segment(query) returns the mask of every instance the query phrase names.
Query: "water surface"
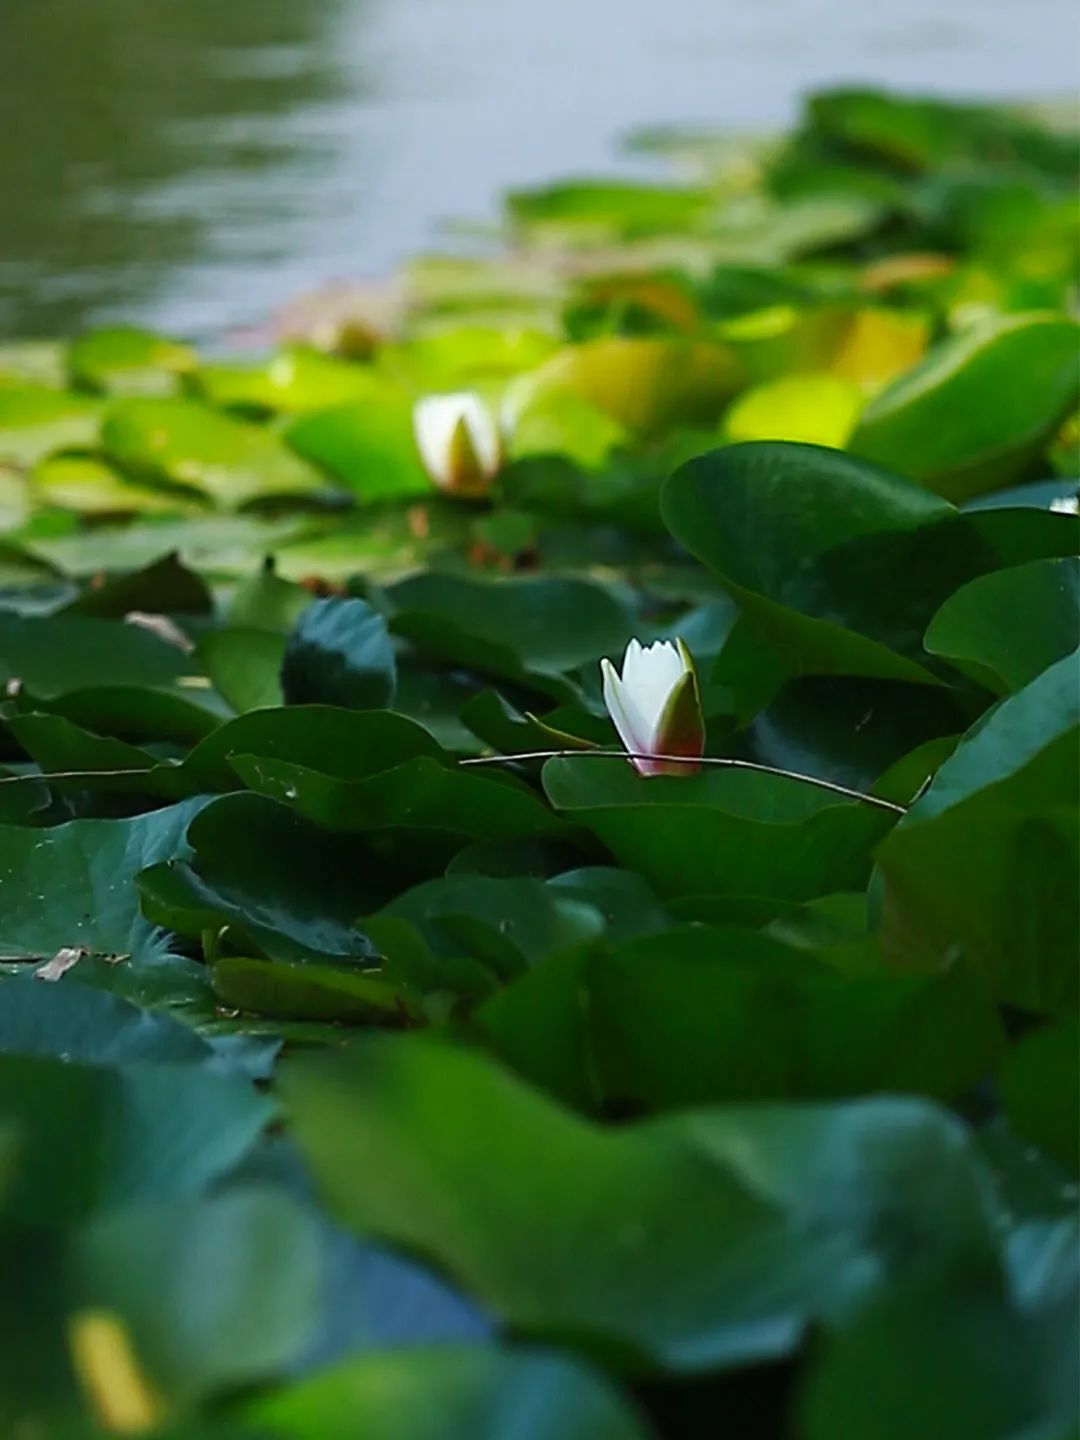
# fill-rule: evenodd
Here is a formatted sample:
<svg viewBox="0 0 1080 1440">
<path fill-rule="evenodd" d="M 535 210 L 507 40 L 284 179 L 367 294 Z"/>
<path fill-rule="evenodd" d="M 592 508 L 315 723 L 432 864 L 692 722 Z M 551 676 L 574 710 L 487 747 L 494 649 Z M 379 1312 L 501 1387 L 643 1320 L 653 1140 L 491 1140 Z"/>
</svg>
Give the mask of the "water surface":
<svg viewBox="0 0 1080 1440">
<path fill-rule="evenodd" d="M 1074 0 L 908 0 L 903 7 L 820 0 L 327 0 L 0 0 L 0 335 L 61 333 L 124 318 L 204 339 L 258 321 L 294 293 L 332 279 L 384 273 L 405 254 L 438 240 L 443 219 L 488 216 L 502 187 L 644 164 L 615 154 L 619 133 L 644 123 L 703 122 L 762 129 L 790 122 L 801 92 L 825 84 L 854 80 L 975 96 L 1020 97 L 1067 93 L 1076 82 L 1078 25 Z"/>
</svg>

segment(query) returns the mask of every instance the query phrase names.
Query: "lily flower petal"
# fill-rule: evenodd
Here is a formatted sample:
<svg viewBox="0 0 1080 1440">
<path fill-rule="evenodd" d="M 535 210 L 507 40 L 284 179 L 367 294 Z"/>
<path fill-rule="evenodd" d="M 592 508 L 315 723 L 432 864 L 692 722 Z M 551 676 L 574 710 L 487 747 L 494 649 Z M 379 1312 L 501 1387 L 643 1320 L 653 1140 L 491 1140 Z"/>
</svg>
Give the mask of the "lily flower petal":
<svg viewBox="0 0 1080 1440">
<path fill-rule="evenodd" d="M 646 752 L 649 747 L 649 727 L 630 695 L 628 689 L 609 660 L 605 658 L 601 660 L 604 704 L 625 748 L 632 752 Z"/>
<path fill-rule="evenodd" d="M 413 414 L 414 434 L 422 463 L 437 485 L 453 493 L 483 493 L 498 470 L 502 459 L 502 443 L 496 420 L 479 396 L 470 391 L 451 394 L 427 396 L 416 403 Z"/>
<path fill-rule="evenodd" d="M 693 774 L 698 766 L 650 758 L 666 755 L 696 759 L 703 753 L 705 736 L 698 681 L 692 658 L 682 641 L 661 641 L 645 648 L 634 638 L 626 646 L 621 677 L 607 658 L 601 661 L 604 703 L 626 749 L 637 757 L 630 761 L 641 774 Z"/>
</svg>

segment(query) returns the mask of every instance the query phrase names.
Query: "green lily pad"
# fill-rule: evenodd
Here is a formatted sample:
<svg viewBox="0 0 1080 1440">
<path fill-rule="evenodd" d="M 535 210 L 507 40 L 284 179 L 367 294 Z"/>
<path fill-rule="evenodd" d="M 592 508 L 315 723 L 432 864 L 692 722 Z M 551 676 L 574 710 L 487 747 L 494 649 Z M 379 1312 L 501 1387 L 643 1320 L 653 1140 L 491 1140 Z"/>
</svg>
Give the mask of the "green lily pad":
<svg viewBox="0 0 1080 1440">
<path fill-rule="evenodd" d="M 220 509 L 235 509 L 266 498 L 326 498 L 327 485 L 318 472 L 289 450 L 275 434 L 229 417 L 189 399 L 157 399 L 139 397 L 116 401 L 108 410 L 102 428 L 102 442 L 107 456 L 136 477 L 143 476 L 206 496 Z"/>
<path fill-rule="evenodd" d="M 258 571 L 244 578 L 237 584 L 228 606 L 227 621 L 230 626 L 255 628 L 288 635 L 312 601 L 312 592 L 303 586 L 278 575 L 275 558 L 268 556 Z"/>
<path fill-rule="evenodd" d="M 247 627 L 228 627 L 205 634 L 198 644 L 196 652 L 199 663 L 209 677 L 217 693 L 238 713 L 282 706 L 284 702 L 281 674 L 286 648 L 286 637 L 270 630 Z"/>
<path fill-rule="evenodd" d="M 1076 143 L 1072 135 L 1056 133 L 1032 116 L 982 105 L 863 88 L 847 87 L 817 93 L 809 101 L 808 118 L 810 129 L 857 154 L 869 154 L 911 171 L 930 169 L 950 163 L 995 160 L 1003 153 L 1021 157 L 1025 162 L 1049 174 L 1074 175 Z"/>
<path fill-rule="evenodd" d="M 403 342 L 385 345 L 379 355 L 379 369 L 412 389 L 449 392 L 480 386 L 536 367 L 556 349 L 558 343 L 548 330 L 509 323 L 497 325 L 463 324 L 453 321 L 442 321 Z"/>
<path fill-rule="evenodd" d="M 383 382 L 370 368 L 302 347 L 289 347 L 256 364 L 224 361 L 201 365 L 195 377 L 195 385 L 211 404 L 222 409 L 246 412 L 279 412 L 294 414 L 323 410 L 380 395 L 385 388 Z"/>
<path fill-rule="evenodd" d="M 836 676 L 808 676 L 789 681 L 757 715 L 744 733 L 739 752 L 763 764 L 832 781 L 859 791 L 888 796 L 878 783 L 913 752 L 964 730 L 981 707 L 979 701 L 936 687 Z"/>
<path fill-rule="evenodd" d="M 1076 1005 L 1080 858 L 1077 851 L 1076 798 L 1079 792 L 1080 721 L 1075 654 L 1051 666 L 1021 691 L 1001 702 L 940 768 L 931 785 L 879 849 L 878 860 L 884 878 L 883 943 L 896 962 L 923 969 L 960 955 L 986 972 L 1003 1000 L 1038 1012 L 1069 1013 Z"/>
<path fill-rule="evenodd" d="M 283 1070 L 286 1109 L 329 1205 L 346 1224 L 435 1257 L 520 1332 L 568 1336 L 635 1364 L 683 1371 L 784 1354 L 809 1313 L 831 1313 L 894 1276 L 936 1264 L 994 1274 L 992 1192 L 959 1125 L 919 1101 L 880 1100 L 846 1106 L 704 1111 L 607 1133 L 570 1115 L 477 1054 L 434 1040 L 371 1037 L 344 1054 L 292 1060 Z M 826 1155 L 846 1161 L 823 1185 Z M 797 1234 L 800 1259 L 793 1266 L 789 1247 Z M 533 1243 L 543 1216 L 544 1247 Z"/>
<path fill-rule="evenodd" d="M 7 1200 L 6 1214 L 38 1226 L 63 1226 L 97 1213 L 200 1195 L 248 1154 L 274 1113 L 275 1107 L 243 1077 L 218 1075 L 198 1066 L 142 1063 L 113 1068 L 48 1058 L 0 1055 L 0 1117 L 16 1124 L 22 1138 L 21 1161 Z"/>
<path fill-rule="evenodd" d="M 971 976 L 958 973 L 933 978 L 881 975 L 840 976 L 766 936 L 732 927 L 669 929 L 611 951 L 578 952 L 537 969 L 485 1003 L 476 1017 L 501 1055 L 528 1078 L 585 1109 L 636 1113 L 727 1101 L 832 1097 L 878 1091 L 913 1092 L 945 1099 L 963 1094 L 995 1064 L 1003 1040 L 987 989 Z"/>
<path fill-rule="evenodd" d="M 61 613 L 99 616 L 103 618 L 124 619 L 133 611 L 156 616 L 209 616 L 214 608 L 213 598 L 207 584 L 173 552 L 168 552 L 144 567 L 106 579 L 98 576 L 97 582 L 62 607 Z"/>
<path fill-rule="evenodd" d="M 45 713 L 11 714 L 6 723 L 20 745 L 49 778 L 49 786 L 62 792 L 85 788 L 118 791 L 159 793 L 151 772 L 160 764 L 150 752 L 112 736 L 95 734 L 74 724 L 62 716 Z M 69 772 L 78 778 L 64 780 L 61 776 Z M 181 797 L 166 787 L 165 793 Z"/>
<path fill-rule="evenodd" d="M 140 684 L 89 685 L 35 707 L 66 718 L 82 728 L 140 743 L 156 740 L 191 743 L 207 736 L 227 718 L 229 712 L 210 688 L 206 677 L 196 675 L 191 686 L 178 689 L 153 688 Z"/>
<path fill-rule="evenodd" d="M 194 786 L 210 791 L 237 788 L 233 757 L 253 755 L 306 768 L 345 781 L 360 781 L 420 756 L 439 757 L 439 746 L 423 728 L 400 714 L 378 710 L 352 711 L 337 706 L 300 705 L 260 711 L 231 721 L 193 749 L 182 766 Z"/>
<path fill-rule="evenodd" d="M 271 520 L 250 515 L 236 516 L 215 515 L 196 519 L 165 520 L 144 525 L 110 526 L 57 534 L 22 534 L 19 540 L 20 550 L 71 577 L 90 577 L 101 571 L 115 571 L 143 567 L 174 550 L 186 565 L 200 568 L 212 576 L 234 579 L 255 572 L 264 562 L 264 556 L 313 529 L 311 517 Z"/>
<path fill-rule="evenodd" d="M 374 949 L 355 921 L 359 914 L 376 908 L 386 895 L 386 867 L 361 841 L 320 831 L 284 807 L 256 794 L 225 795 L 206 807 L 204 823 L 192 826 L 187 836 L 194 860 L 149 865 L 136 878 L 144 915 L 151 921 L 194 939 L 228 925 L 250 941 L 250 954 L 262 948 L 271 959 L 370 959 Z"/>
<path fill-rule="evenodd" d="M 1029 1139 L 1075 1172 L 1080 1169 L 1080 1037 L 1075 1020 L 1067 1019 L 1059 1025 L 1034 1032 L 1022 1040 L 1011 1052 L 1004 1067 L 1002 1086 L 1007 1115 L 1016 1133 Z"/>
<path fill-rule="evenodd" d="M 574 698 L 575 688 L 563 678 L 566 673 L 603 655 L 622 653 L 634 622 L 628 605 L 611 589 L 572 578 L 547 577 L 494 583 L 429 572 L 403 581 L 387 590 L 392 629 L 424 650 L 449 661 L 538 688 L 558 699 Z"/>
<path fill-rule="evenodd" d="M 935 677 L 926 669 L 922 637 L 935 611 L 958 586 L 1013 559 L 1007 552 L 1018 530 L 1015 523 L 1000 524 L 1005 511 L 963 516 L 918 485 L 839 452 L 813 446 L 764 442 L 729 447 L 691 461 L 671 476 L 661 496 L 664 519 L 675 536 L 714 570 L 739 604 L 754 632 L 781 655 L 790 673 L 847 674 L 932 683 Z M 1065 519 L 1031 512 L 1029 520 Z"/>
<path fill-rule="evenodd" d="M 933 349 L 924 360 L 870 402 L 850 443 L 854 452 L 875 462 L 900 471 L 950 499 L 960 501 L 1019 480 L 1077 401 L 1076 355 L 1079 331 L 1072 321 L 1052 314 L 1008 316 L 974 327 Z"/>
<path fill-rule="evenodd" d="M 593 180 L 568 181 L 542 189 L 510 192 L 505 201 L 510 222 L 523 229 L 547 231 L 602 240 L 618 236 L 631 237 L 637 235 L 683 228 L 703 219 L 713 202 L 708 190 L 669 185 Z"/>
<path fill-rule="evenodd" d="M 71 614 L 29 619 L 0 613 L 0 674 L 8 681 L 18 680 L 29 693 L 48 701 L 97 684 L 106 676 L 111 684 L 136 685 L 174 690 L 198 675 L 198 668 L 187 653 L 142 627 L 84 615 Z"/>
<path fill-rule="evenodd" d="M 184 833 L 205 801 L 196 799 L 128 819 L 75 821 L 42 830 L 0 825 L 0 930 L 4 955 L 47 959 L 61 949 L 75 947 L 106 954 L 150 955 L 162 949 L 161 937 L 141 918 L 134 878 L 143 867 L 186 853 Z"/>
<path fill-rule="evenodd" d="M 804 1434 L 811 1440 L 841 1440 L 854 1434 L 869 1440 L 902 1440 L 912 1434 L 963 1434 L 979 1440 L 1005 1440 L 1024 1433 L 1066 1436 L 1074 1431 L 1075 1332 L 1067 1306 L 1039 1325 L 996 1296 L 991 1288 L 960 1297 L 941 1279 L 905 1288 L 858 1313 L 825 1350 L 808 1383 L 802 1406 Z M 928 1378 L 913 1396 L 906 1381 L 915 1372 Z"/>
<path fill-rule="evenodd" d="M 929 625 L 924 642 L 928 651 L 946 658 L 998 696 L 1017 691 L 1048 667 L 1080 647 L 1080 559 L 1070 557 L 1039 561 L 979 577 L 951 596 Z"/>
<path fill-rule="evenodd" d="M 345 405 L 298 418 L 283 433 L 294 454 L 327 474 L 365 503 L 431 495 L 432 483 L 421 463 L 414 435 L 412 402 L 399 388 L 387 382 L 385 392 L 378 399 Z"/>
<path fill-rule="evenodd" d="M 783 1243 L 774 1216 L 730 1175 L 710 1171 L 685 1150 L 631 1134 L 604 1137 L 475 1055 L 437 1043 L 366 1041 L 345 1058 L 291 1064 L 284 1073 L 284 1094 L 295 1128 L 334 1212 L 360 1232 L 381 1234 L 437 1258 L 520 1331 L 587 1336 L 675 1367 L 784 1350 L 793 1340 L 792 1293 L 767 1296 L 761 1287 Z M 465 1161 L 461 1126 L 471 1132 L 482 1115 L 485 1165 Z M 521 1241 L 543 1214 L 545 1256 Z M 450 1216 L 437 1199 L 447 1188 L 458 1197 L 460 1219 L 448 1228 Z M 404 1189 L 379 1182 L 405 1163 L 410 1177 Z M 354 1159 L 358 1147 L 369 1156 L 367 1182 L 360 1186 Z M 679 1222 L 690 1204 L 703 1223 L 691 1228 Z"/>
<path fill-rule="evenodd" d="M 300 1362 L 316 1330 L 320 1295 L 321 1239 L 316 1219 L 294 1199 L 268 1186 L 249 1186 L 203 1199 L 144 1205 L 122 1216 L 100 1216 L 78 1234 L 71 1263 L 71 1286 L 84 1307 L 108 1311 L 126 1327 L 152 1388 L 174 1407 L 185 1408 L 236 1387 L 272 1378 Z"/>
<path fill-rule="evenodd" d="M 24 466 L 32 466 L 55 450 L 92 447 L 97 441 L 101 417 L 101 404 L 91 398 L 45 388 L 0 386 L 0 459 Z"/>
<path fill-rule="evenodd" d="M 289 636 L 282 661 L 281 686 L 287 704 L 330 703 L 353 709 L 382 709 L 392 701 L 396 685 L 396 661 L 384 618 L 363 600 L 331 598 L 315 601 L 303 612 Z"/>
<path fill-rule="evenodd" d="M 601 912 L 585 898 L 556 890 L 533 878 L 499 878 L 471 875 L 450 875 L 418 885 L 396 898 L 380 911 L 377 919 L 391 918 L 411 924 L 437 954 L 475 954 L 500 974 L 516 974 L 558 952 L 597 937 L 605 929 Z"/>
<path fill-rule="evenodd" d="M 544 787 L 555 809 L 594 832 L 622 865 L 643 875 L 662 896 L 755 896 L 797 901 L 866 883 L 873 847 L 895 822 L 896 816 L 783 776 L 733 769 L 709 770 L 692 777 L 642 777 L 618 759 L 583 758 L 549 760 L 544 768 Z"/>
<path fill-rule="evenodd" d="M 68 352 L 68 364 L 73 383 L 86 389 L 120 394 L 171 395 L 177 391 L 180 378 L 194 370 L 198 363 L 197 353 L 189 346 L 146 331 L 126 326 L 92 332 L 73 341 Z"/>
<path fill-rule="evenodd" d="M 222 956 L 215 961 L 212 970 L 213 991 L 224 1005 L 263 1016 L 349 1024 L 400 1023 L 408 1014 L 399 991 L 375 976 L 319 963 L 302 964 L 237 956 Z"/>
<path fill-rule="evenodd" d="M 567 827 L 526 787 L 510 777 L 487 776 L 442 765 L 435 758 L 420 756 L 366 779 L 352 781 L 335 778 L 316 769 L 254 755 L 237 755 L 230 763 L 249 788 L 296 809 L 301 815 L 330 830 L 360 833 L 387 828 L 435 830 L 473 839 L 510 840 L 531 837 L 561 837 Z"/>
<path fill-rule="evenodd" d="M 862 391 L 854 383 L 841 377 L 827 374 L 806 374 L 789 376 L 755 387 L 743 393 L 726 412 L 722 424 L 724 438 L 730 442 L 769 440 L 795 441 L 843 448 L 853 429 L 863 405 Z"/>
<path fill-rule="evenodd" d="M 152 1014 L 123 999 L 79 981 L 76 975 L 52 983 L 39 979 L 28 966 L 17 978 L 1 981 L 3 1004 L 0 1014 L 0 1053 L 7 1055 L 37 1055 L 96 1065 L 115 1066 L 133 1063 L 153 1063 L 213 1065 L 215 1051 L 189 1027 L 163 1013 Z"/>
<path fill-rule="evenodd" d="M 93 456 L 73 454 L 53 454 L 39 461 L 32 474 L 32 493 L 38 503 L 61 508 L 84 515 L 106 515 L 170 513 L 196 508 L 190 499 L 129 480 L 113 467 Z"/>
<path fill-rule="evenodd" d="M 538 396 L 565 390 L 572 392 L 636 435 L 651 435 L 675 423 L 713 423 L 729 399 L 743 385 L 743 365 L 733 351 L 724 345 L 687 339 L 615 337 L 592 341 L 558 352 L 535 371 L 520 403 L 534 403 Z"/>
<path fill-rule="evenodd" d="M 503 1440 L 510 1425 L 532 1440 L 648 1440 L 643 1420 L 593 1372 L 560 1356 L 524 1351 L 506 1353 L 489 1346 L 418 1347 L 354 1358 L 244 1406 L 241 1418 L 286 1440 L 349 1440 L 358 1430 L 382 1440 L 419 1440 L 436 1432 L 445 1440 Z"/>
</svg>

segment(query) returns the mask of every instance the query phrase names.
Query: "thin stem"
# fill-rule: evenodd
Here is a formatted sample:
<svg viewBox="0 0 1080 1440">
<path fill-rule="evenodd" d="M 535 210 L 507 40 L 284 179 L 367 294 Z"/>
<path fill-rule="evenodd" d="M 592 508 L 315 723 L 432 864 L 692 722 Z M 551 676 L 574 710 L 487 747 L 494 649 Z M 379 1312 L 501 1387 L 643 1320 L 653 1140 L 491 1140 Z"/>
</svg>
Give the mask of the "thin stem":
<svg viewBox="0 0 1080 1440">
<path fill-rule="evenodd" d="M 855 801 L 899 815 L 907 814 L 905 806 L 821 778 L 745 760 L 727 757 L 693 757 L 612 750 L 591 749 L 537 751 L 471 758 L 458 761 L 463 766 L 497 765 L 529 760 L 543 760 L 560 758 L 619 759 L 626 761 L 643 760 L 696 766 L 707 766 L 743 770 L 777 776 L 824 790 Z"/>
<path fill-rule="evenodd" d="M 6 776 L 0 776 L 0 785 L 7 785 L 37 781 L 46 782 L 57 780 L 90 780 L 102 778 L 128 777 L 135 778 L 150 776 L 160 768 L 169 768 L 168 762 L 162 762 L 162 766 L 147 768 L 99 769 L 95 770 L 50 772 L 29 772 L 22 774 Z"/>
<path fill-rule="evenodd" d="M 514 754 L 467 758 L 457 762 L 462 766 L 504 765 L 524 761 L 564 758 L 610 759 L 656 761 L 672 764 L 728 768 L 773 775 L 830 792 L 848 799 L 899 815 L 908 813 L 905 806 L 821 778 L 745 760 L 727 757 L 694 757 L 615 750 L 566 749 L 524 752 Z M 91 781 L 103 778 L 125 778 L 136 779 L 152 775 L 163 767 L 131 769 L 42 772 L 0 777 L 0 786 L 35 781 Z"/>
</svg>

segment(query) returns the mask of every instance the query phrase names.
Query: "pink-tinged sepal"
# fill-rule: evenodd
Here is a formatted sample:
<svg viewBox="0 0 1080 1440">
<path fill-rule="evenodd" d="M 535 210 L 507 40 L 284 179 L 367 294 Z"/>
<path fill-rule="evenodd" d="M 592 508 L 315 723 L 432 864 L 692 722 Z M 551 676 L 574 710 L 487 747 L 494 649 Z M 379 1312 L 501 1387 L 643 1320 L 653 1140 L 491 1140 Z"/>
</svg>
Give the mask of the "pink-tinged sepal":
<svg viewBox="0 0 1080 1440">
<path fill-rule="evenodd" d="M 685 757 L 687 761 L 699 761 L 704 751 L 705 731 L 697 676 L 692 663 L 672 691 L 662 713 L 652 748 L 659 755 Z M 653 768 L 644 773 L 690 775 L 700 771 L 700 765 L 693 763 L 676 763 L 659 760 L 650 763 Z"/>
</svg>

